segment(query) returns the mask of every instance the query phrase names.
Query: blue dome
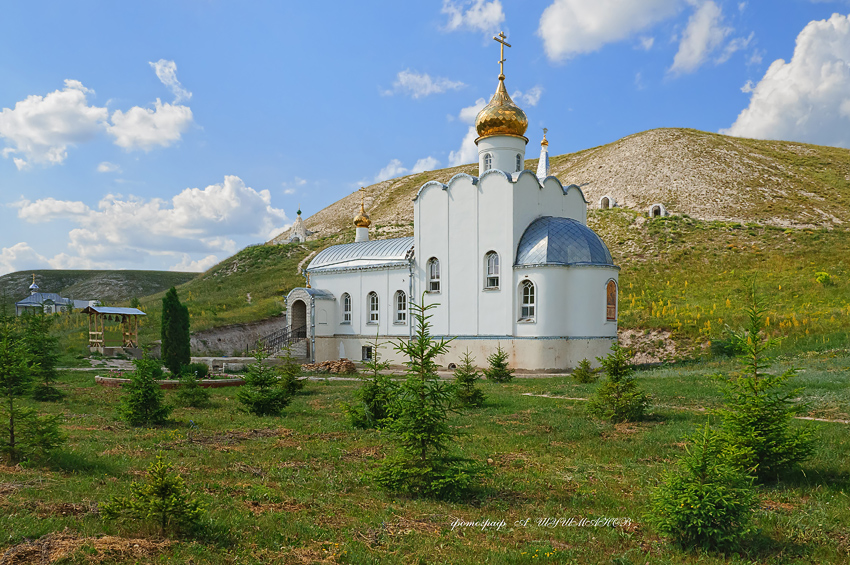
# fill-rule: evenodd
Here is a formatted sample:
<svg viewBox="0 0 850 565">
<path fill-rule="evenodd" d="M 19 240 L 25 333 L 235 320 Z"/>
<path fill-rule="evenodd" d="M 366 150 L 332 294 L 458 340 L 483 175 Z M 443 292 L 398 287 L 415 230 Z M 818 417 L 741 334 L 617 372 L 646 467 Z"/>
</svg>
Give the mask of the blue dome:
<svg viewBox="0 0 850 565">
<path fill-rule="evenodd" d="M 533 221 L 525 230 L 518 246 L 515 265 L 520 266 L 543 265 L 580 265 L 585 264 L 614 266 L 611 254 L 599 236 L 592 230 L 577 220 L 559 217 L 544 216 Z"/>
</svg>

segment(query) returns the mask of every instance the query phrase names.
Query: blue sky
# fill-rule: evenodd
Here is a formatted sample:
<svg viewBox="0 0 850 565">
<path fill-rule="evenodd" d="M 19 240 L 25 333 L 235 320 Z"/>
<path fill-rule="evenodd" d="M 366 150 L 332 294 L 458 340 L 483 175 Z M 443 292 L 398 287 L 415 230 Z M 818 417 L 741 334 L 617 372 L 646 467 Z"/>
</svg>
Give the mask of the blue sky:
<svg viewBox="0 0 850 565">
<path fill-rule="evenodd" d="M 513 47 L 506 49 L 506 86 L 529 117 L 530 157 L 534 157 L 542 126 L 548 128 L 551 154 L 573 152 L 656 127 L 687 127 L 748 137 L 791 140 L 850 147 L 850 1 L 757 0 L 438 0 L 426 2 L 228 2 L 212 0 L 174 0 L 167 2 L 9 2 L 4 5 L 4 33 L 0 35 L 0 273 L 37 268 L 94 268 L 203 270 L 246 245 L 267 240 L 291 222 L 299 205 L 307 216 L 365 184 L 406 173 L 476 161 L 470 122 L 497 86 L 499 49 L 491 36 L 503 29 Z"/>
</svg>

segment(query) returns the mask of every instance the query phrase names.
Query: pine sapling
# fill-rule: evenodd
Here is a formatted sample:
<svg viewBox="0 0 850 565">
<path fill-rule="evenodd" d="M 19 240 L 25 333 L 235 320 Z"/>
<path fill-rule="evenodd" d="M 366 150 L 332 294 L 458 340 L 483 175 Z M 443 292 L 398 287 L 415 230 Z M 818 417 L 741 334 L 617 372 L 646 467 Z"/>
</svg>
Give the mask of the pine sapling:
<svg viewBox="0 0 850 565">
<path fill-rule="evenodd" d="M 282 383 L 277 370 L 263 362 L 269 356 L 259 347 L 255 352 L 255 362 L 249 365 L 244 379 L 245 383 L 237 393 L 237 398 L 244 406 L 246 411 L 258 416 L 279 415 L 291 400 L 292 394 Z"/>
<path fill-rule="evenodd" d="M 597 371 L 592 369 L 588 359 L 584 358 L 572 372 L 572 377 L 576 382 L 586 384 L 595 382 L 598 378 Z"/>
<path fill-rule="evenodd" d="M 805 405 L 794 400 L 800 396 L 802 388 L 789 389 L 787 382 L 795 376 L 796 370 L 791 368 L 780 374 L 772 374 L 765 371 L 771 366 L 768 351 L 781 340 L 764 336 L 766 307 L 753 288 L 751 292 L 751 302 L 746 310 L 748 325 L 744 331 L 732 333 L 732 338 L 740 350 L 741 372 L 730 377 L 716 376 L 725 397 L 725 405 L 719 412 L 722 418 L 721 432 L 724 439 L 736 454 L 735 462 L 744 470 L 755 475 L 759 481 L 775 479 L 782 473 L 810 458 L 814 451 L 813 432 L 809 426 L 793 427 L 794 416 L 805 409 Z"/>
<path fill-rule="evenodd" d="M 471 356 L 469 349 L 467 349 L 461 358 L 460 363 L 454 371 L 456 396 L 459 404 L 465 407 L 477 407 L 482 405 L 484 401 L 484 393 L 475 386 L 481 375 L 474 365 L 474 357 Z"/>
<path fill-rule="evenodd" d="M 192 363 L 184 368 L 180 378 L 180 384 L 176 394 L 175 402 L 178 406 L 201 408 L 208 406 L 210 402 L 210 392 L 200 384 L 201 377 L 198 372 L 192 370 Z"/>
<path fill-rule="evenodd" d="M 614 343 L 608 356 L 597 358 L 607 376 L 605 380 L 588 403 L 588 409 L 589 413 L 613 423 L 641 421 L 644 417 L 649 406 L 649 396 L 640 389 L 633 374 L 634 370 L 630 360 L 629 351 Z"/>
<path fill-rule="evenodd" d="M 165 423 L 173 408 L 173 407 L 164 403 L 164 394 L 158 381 L 163 375 L 159 362 L 145 356 L 145 358 L 134 361 L 135 370 L 130 376 L 130 382 L 122 387 L 122 398 L 118 410 L 119 415 L 132 426 L 159 425 Z"/>
<path fill-rule="evenodd" d="M 130 487 L 131 493 L 129 497 L 113 497 L 111 501 L 101 506 L 104 515 L 110 519 L 128 518 L 155 524 L 163 536 L 166 532 L 183 533 L 191 531 L 204 515 L 204 508 L 187 490 L 185 482 L 181 476 L 173 472 L 173 467 L 160 452 L 148 468 L 145 482 L 141 483 L 134 481 Z"/>
<path fill-rule="evenodd" d="M 486 358 L 490 366 L 483 371 L 486 378 L 491 381 L 501 383 L 512 381 L 514 371 L 508 367 L 508 353 L 498 343 L 496 352 Z"/>
<path fill-rule="evenodd" d="M 287 345 L 283 349 L 283 354 L 281 357 L 282 362 L 277 369 L 281 379 L 281 385 L 292 397 L 303 389 L 307 380 L 302 378 L 303 373 L 301 365 L 291 354 L 291 347 Z"/>
<path fill-rule="evenodd" d="M 372 357 L 363 362 L 364 370 L 360 377 L 362 385 L 354 394 L 355 398 L 353 404 L 345 404 L 344 408 L 352 425 L 358 428 L 383 428 L 389 416 L 390 405 L 397 392 L 398 386 L 386 372 L 390 367 L 390 363 L 382 360 L 381 348 L 384 344 L 379 341 L 377 335 L 370 345 L 372 349 Z"/>
</svg>

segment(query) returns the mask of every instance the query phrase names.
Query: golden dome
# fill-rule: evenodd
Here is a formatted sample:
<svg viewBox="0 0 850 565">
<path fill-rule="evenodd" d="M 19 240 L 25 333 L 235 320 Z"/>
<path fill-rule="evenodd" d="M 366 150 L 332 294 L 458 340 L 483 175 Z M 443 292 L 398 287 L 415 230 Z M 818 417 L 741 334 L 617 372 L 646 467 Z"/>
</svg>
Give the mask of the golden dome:
<svg viewBox="0 0 850 565">
<path fill-rule="evenodd" d="M 361 202 L 361 206 L 359 214 L 354 218 L 354 225 L 359 228 L 364 227 L 369 228 L 371 224 L 371 220 L 369 216 L 365 211 L 364 204 L 365 203 Z"/>
<path fill-rule="evenodd" d="M 549 143 L 547 139 L 546 138 L 547 129 L 545 127 L 544 129 L 544 133 L 543 138 L 541 142 L 541 146 L 543 146 L 548 147 Z"/>
<path fill-rule="evenodd" d="M 476 120 L 476 129 L 479 136 L 476 142 L 485 137 L 500 135 L 519 137 L 528 142 L 524 135 L 528 125 L 528 119 L 524 111 L 515 104 L 507 92 L 504 82 L 504 75 L 500 75 L 497 89 L 490 101 L 478 114 Z"/>
</svg>

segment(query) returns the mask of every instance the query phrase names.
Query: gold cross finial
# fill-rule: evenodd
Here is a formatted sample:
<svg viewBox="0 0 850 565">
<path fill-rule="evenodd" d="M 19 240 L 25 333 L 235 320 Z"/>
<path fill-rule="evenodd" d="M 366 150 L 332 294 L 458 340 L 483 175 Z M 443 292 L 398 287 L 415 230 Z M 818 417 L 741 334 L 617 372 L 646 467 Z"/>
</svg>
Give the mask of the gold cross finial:
<svg viewBox="0 0 850 565">
<path fill-rule="evenodd" d="M 35 275 L 33 272 L 32 277 L 32 284 L 35 284 Z"/>
<path fill-rule="evenodd" d="M 363 187 L 362 187 L 359 189 L 361 194 L 361 206 L 363 206 L 365 202 L 365 188 Z"/>
<path fill-rule="evenodd" d="M 500 74 L 499 79 L 504 81 L 504 69 L 503 65 L 505 61 L 504 50 L 504 46 L 511 47 L 511 45 L 505 41 L 506 37 L 505 33 L 500 31 L 498 36 L 494 36 L 493 39 L 501 44 L 501 49 L 499 65 L 500 63 Z"/>
</svg>

